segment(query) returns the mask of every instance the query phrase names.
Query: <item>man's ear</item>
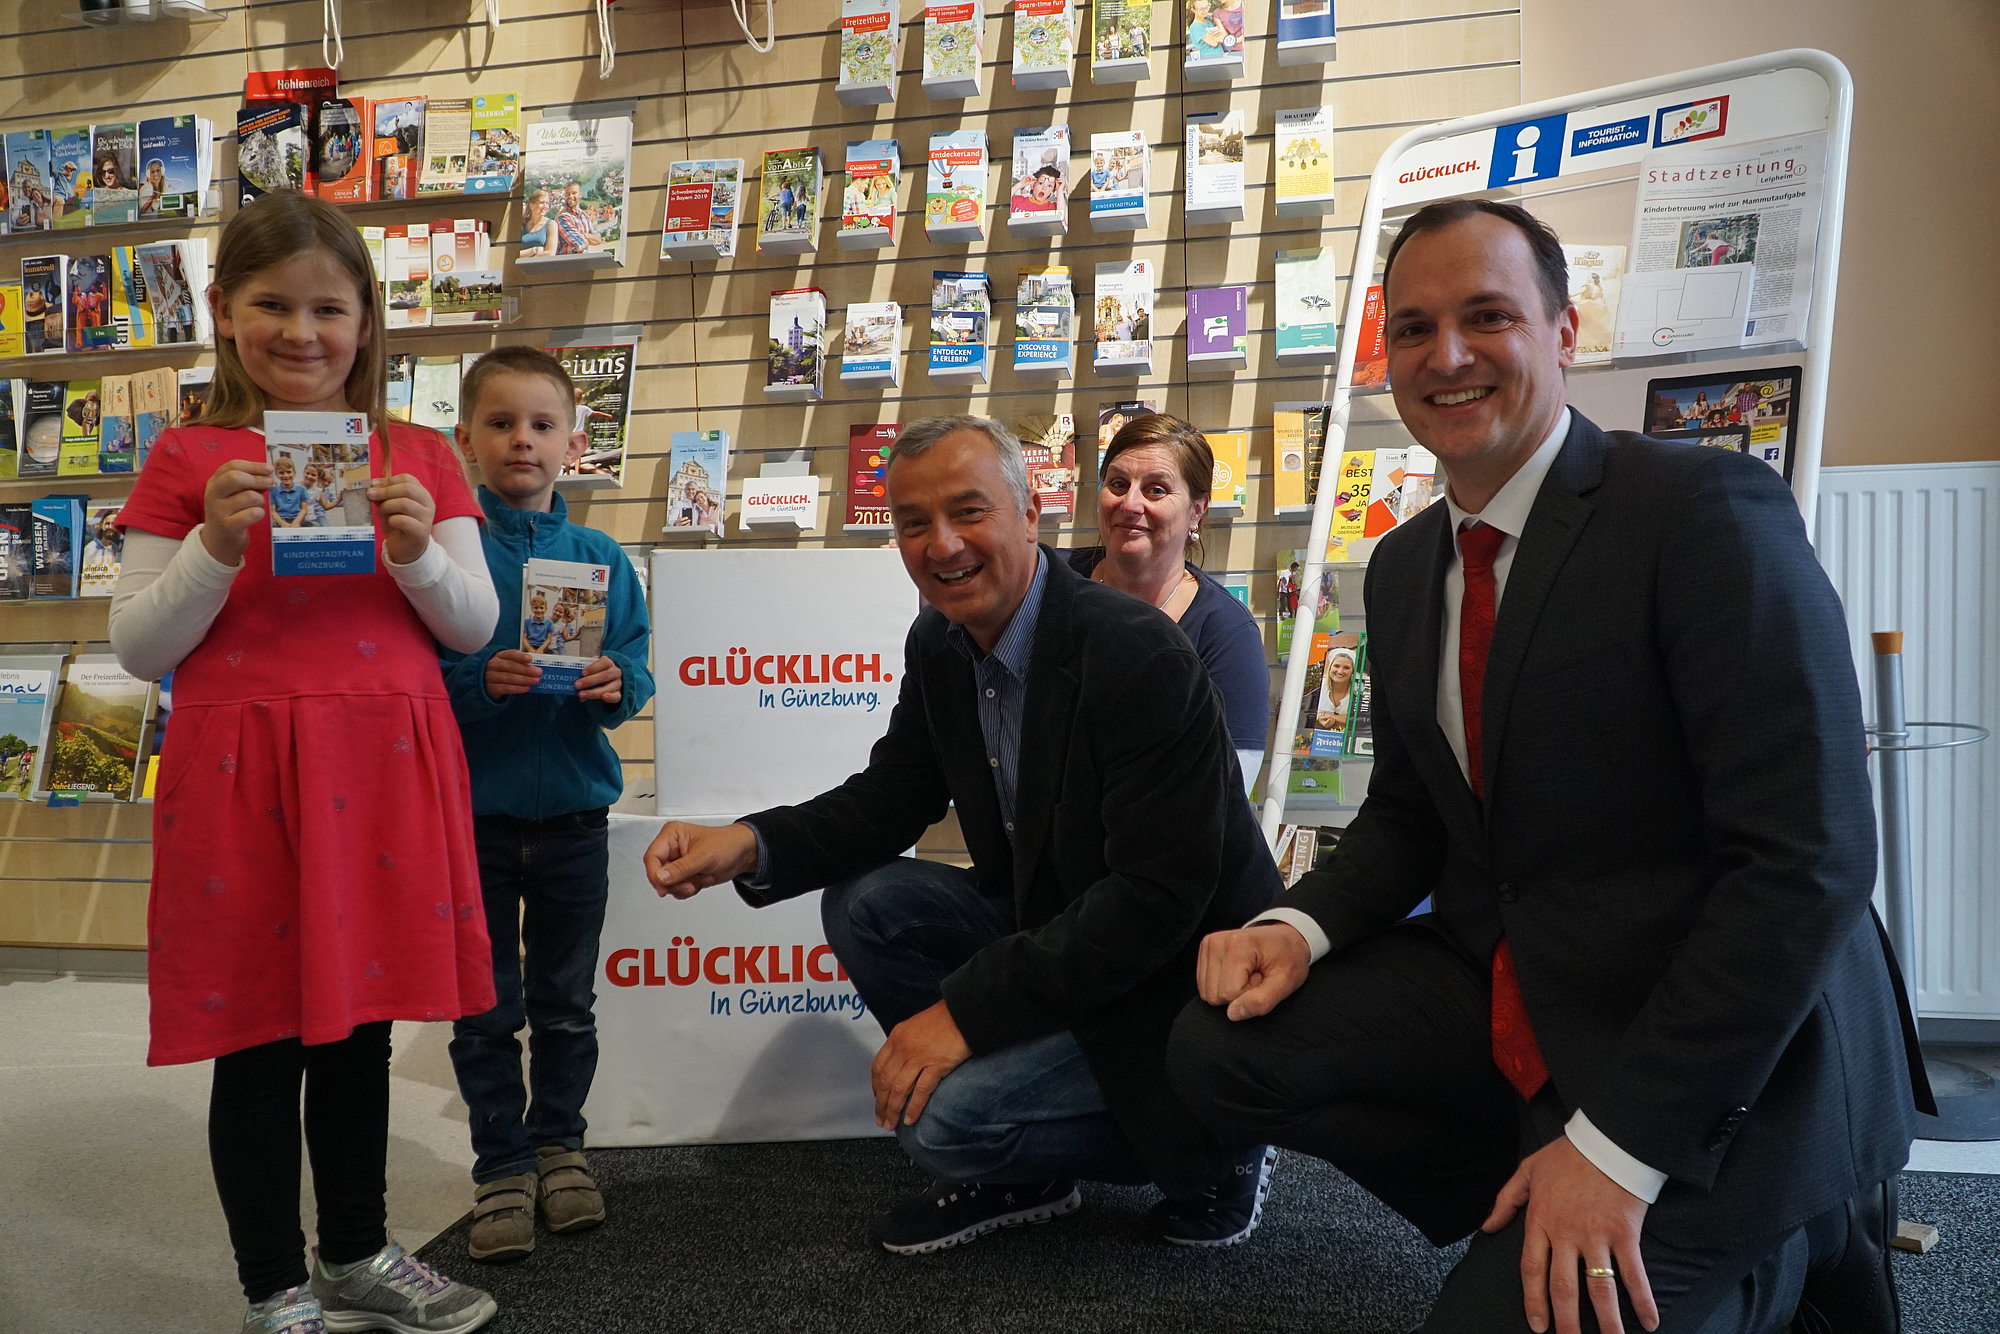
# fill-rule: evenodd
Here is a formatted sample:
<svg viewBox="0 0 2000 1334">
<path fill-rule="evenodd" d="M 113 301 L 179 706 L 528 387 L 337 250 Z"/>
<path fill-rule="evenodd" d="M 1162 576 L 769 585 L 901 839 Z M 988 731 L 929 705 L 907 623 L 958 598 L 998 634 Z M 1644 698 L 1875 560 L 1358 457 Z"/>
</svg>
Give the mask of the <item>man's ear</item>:
<svg viewBox="0 0 2000 1334">
<path fill-rule="evenodd" d="M 1575 305 L 1567 305 L 1558 323 L 1558 330 L 1560 349 L 1560 365 L 1566 369 L 1573 364 L 1577 354 L 1580 314 Z"/>
</svg>

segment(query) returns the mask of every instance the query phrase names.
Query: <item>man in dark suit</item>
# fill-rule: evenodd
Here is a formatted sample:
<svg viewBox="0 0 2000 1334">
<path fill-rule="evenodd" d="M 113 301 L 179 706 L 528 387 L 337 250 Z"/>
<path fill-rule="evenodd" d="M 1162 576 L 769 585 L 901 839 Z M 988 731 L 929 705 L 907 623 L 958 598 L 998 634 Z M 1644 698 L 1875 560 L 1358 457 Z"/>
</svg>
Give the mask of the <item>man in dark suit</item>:
<svg viewBox="0 0 2000 1334">
<path fill-rule="evenodd" d="M 1228 1153 L 1167 1090 L 1164 1047 L 1175 1016 L 1194 995 L 1194 952 L 1203 933 L 1239 925 L 1270 905 L 1280 885 L 1251 815 L 1216 694 L 1189 643 L 1158 609 L 1078 575 L 1034 540 L 1038 513 L 1017 440 L 996 421 L 944 416 L 914 423 L 894 443 L 886 478 L 891 517 L 907 571 L 929 605 L 909 633 L 899 700 L 865 770 L 803 805 L 766 810 L 719 829 L 669 823 L 646 853 L 648 876 L 661 893 L 683 897 L 730 878 L 753 906 L 826 887 L 821 909 L 829 943 L 889 1036 L 872 1065 L 878 1119 L 937 1184 L 876 1220 L 875 1240 L 896 1253 L 935 1251 L 1001 1226 L 1047 1220 L 1078 1207 L 1074 1178 L 1157 1182 L 1165 1195 L 1154 1215 L 1165 1240 L 1198 1247 L 1235 1244 L 1255 1228 L 1274 1156 L 1264 1148 Z M 954 802 L 971 870 L 900 857 L 945 811 Z"/>
<path fill-rule="evenodd" d="M 1440 1334 L 1631 1327 L 1737 1334 L 1783 1331 L 1803 1295 L 1842 1332 L 1897 1327 L 1883 1246 L 1894 1219 L 1887 1184 L 1908 1155 L 1914 1082 L 1891 967 L 1868 906 L 1876 855 L 1857 686 L 1838 601 L 1815 559 L 1790 492 L 1771 468 L 1739 454 L 1599 431 L 1564 402 L 1578 324 L 1556 236 L 1518 206 L 1456 200 L 1415 214 L 1390 250 L 1385 282 L 1391 383 L 1403 421 L 1448 473 L 1447 499 L 1384 538 L 1367 574 L 1375 764 L 1366 800 L 1329 857 L 1261 920 L 1203 941 L 1197 1002 L 1180 1019 L 1169 1055 L 1175 1088 L 1226 1139 L 1275 1143 L 1328 1158 L 1442 1245 L 1479 1230 L 1423 1328 Z"/>
</svg>

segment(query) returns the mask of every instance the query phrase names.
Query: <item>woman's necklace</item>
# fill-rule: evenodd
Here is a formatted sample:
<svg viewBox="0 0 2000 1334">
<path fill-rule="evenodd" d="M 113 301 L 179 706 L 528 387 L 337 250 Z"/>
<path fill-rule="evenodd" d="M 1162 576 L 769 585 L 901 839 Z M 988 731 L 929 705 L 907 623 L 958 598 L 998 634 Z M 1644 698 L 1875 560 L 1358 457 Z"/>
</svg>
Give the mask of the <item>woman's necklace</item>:
<svg viewBox="0 0 2000 1334">
<path fill-rule="evenodd" d="M 1183 567 L 1178 578 L 1170 585 L 1164 595 L 1156 599 L 1149 599 L 1156 608 L 1165 610 L 1168 606 L 1183 589 L 1195 582 L 1195 576 Z M 1095 581 L 1115 587 L 1105 578 L 1103 565 L 1101 561 L 1092 577 Z"/>
</svg>

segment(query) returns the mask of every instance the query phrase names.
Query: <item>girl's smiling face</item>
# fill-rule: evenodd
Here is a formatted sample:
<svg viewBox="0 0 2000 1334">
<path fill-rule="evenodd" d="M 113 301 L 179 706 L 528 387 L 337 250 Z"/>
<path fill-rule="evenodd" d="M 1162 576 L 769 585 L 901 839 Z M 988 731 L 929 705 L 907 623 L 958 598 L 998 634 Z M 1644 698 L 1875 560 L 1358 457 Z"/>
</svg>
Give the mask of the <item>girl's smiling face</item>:
<svg viewBox="0 0 2000 1334">
<path fill-rule="evenodd" d="M 345 385 L 358 352 L 365 347 L 364 297 L 337 258 L 317 247 L 253 273 L 232 293 L 209 289 L 218 336 L 232 340 L 244 370 L 263 395 L 268 410 L 350 411 Z"/>
</svg>

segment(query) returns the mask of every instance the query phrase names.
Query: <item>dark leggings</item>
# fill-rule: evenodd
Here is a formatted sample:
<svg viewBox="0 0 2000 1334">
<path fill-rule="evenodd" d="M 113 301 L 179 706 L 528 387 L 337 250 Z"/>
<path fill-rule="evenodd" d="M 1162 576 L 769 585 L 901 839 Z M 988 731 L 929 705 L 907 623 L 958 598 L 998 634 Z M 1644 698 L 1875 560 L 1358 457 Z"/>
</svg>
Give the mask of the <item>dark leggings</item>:
<svg viewBox="0 0 2000 1334">
<path fill-rule="evenodd" d="M 212 1166 L 245 1297 L 253 1303 L 308 1281 L 300 1218 L 300 1089 L 304 1082 L 304 1140 L 312 1165 L 320 1256 L 329 1264 L 351 1264 L 371 1257 L 386 1245 L 386 1165 L 391 1024 L 386 1021 L 362 1025 L 343 1041 L 309 1046 L 290 1038 L 226 1055 L 216 1059 L 209 1114 L 209 1143 Z"/>
</svg>

